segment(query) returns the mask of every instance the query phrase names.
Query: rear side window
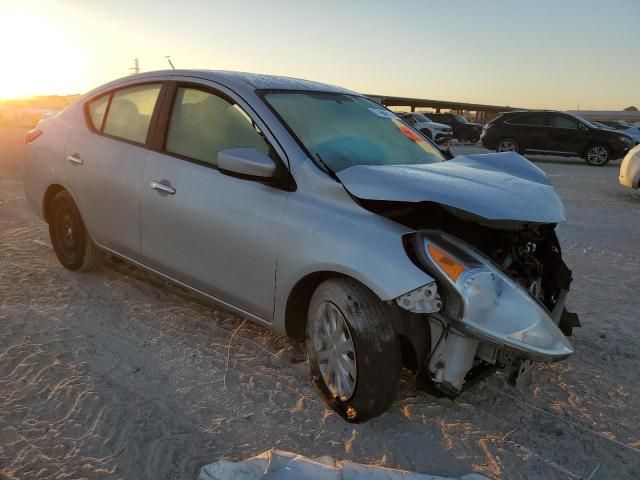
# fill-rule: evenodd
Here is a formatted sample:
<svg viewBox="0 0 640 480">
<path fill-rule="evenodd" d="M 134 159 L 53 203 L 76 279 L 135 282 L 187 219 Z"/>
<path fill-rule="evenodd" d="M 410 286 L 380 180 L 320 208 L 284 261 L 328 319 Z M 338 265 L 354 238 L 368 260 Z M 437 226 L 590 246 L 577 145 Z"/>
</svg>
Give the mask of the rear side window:
<svg viewBox="0 0 640 480">
<path fill-rule="evenodd" d="M 111 95 L 104 95 L 88 103 L 88 109 L 89 117 L 94 130 L 101 131 L 102 129 L 104 118 L 109 100 Z"/>
<path fill-rule="evenodd" d="M 178 88 L 169 125 L 165 146 L 166 151 L 213 165 L 217 165 L 217 156 L 219 151 L 232 148 L 254 148 L 265 154 L 269 154 L 269 146 L 257 127 L 240 107 L 215 94 L 191 88 Z"/>
<path fill-rule="evenodd" d="M 161 88 L 161 84 L 145 84 L 115 91 L 112 95 L 110 104 L 104 124 L 103 133 L 138 143 L 145 143 L 154 108 Z"/>
<path fill-rule="evenodd" d="M 558 128 L 577 129 L 577 121 L 568 117 L 560 115 L 551 115 L 549 118 L 549 122 L 550 126 Z"/>
<path fill-rule="evenodd" d="M 520 115 L 506 122 L 517 125 L 545 126 L 546 122 L 545 115 L 541 114 L 527 114 L 523 115 Z"/>
</svg>

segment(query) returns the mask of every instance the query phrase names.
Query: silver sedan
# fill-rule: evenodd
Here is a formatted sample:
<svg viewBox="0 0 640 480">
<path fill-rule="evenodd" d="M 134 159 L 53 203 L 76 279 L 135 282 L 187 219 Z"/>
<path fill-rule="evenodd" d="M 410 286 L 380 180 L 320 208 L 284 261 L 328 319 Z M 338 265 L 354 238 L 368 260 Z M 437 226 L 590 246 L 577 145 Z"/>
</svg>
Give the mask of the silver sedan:
<svg viewBox="0 0 640 480">
<path fill-rule="evenodd" d="M 419 385 L 429 383 L 448 395 L 457 395 L 474 377 L 499 366 L 518 374 L 529 361 L 559 361 L 574 352 L 566 337 L 579 322 L 564 306 L 572 274 L 562 260 L 554 228 L 564 217 L 564 207 L 544 173 L 515 152 L 445 159 L 432 142 L 386 108 L 355 92 L 310 81 L 245 73 L 178 70 L 137 74 L 97 88 L 27 134 L 24 186 L 29 205 L 49 224 L 51 242 L 63 267 L 81 272 L 98 266 L 105 252 L 160 275 L 229 310 L 296 339 L 306 339 L 312 381 L 331 406 L 349 421 L 362 421 L 385 412 L 396 396 L 402 365 L 414 372 Z"/>
</svg>

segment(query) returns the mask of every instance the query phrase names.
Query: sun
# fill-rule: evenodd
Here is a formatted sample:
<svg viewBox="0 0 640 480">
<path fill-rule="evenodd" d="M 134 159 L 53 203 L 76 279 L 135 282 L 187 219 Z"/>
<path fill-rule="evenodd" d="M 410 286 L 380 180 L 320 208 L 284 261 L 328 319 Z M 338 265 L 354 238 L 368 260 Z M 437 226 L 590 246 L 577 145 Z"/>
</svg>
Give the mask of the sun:
<svg viewBox="0 0 640 480">
<path fill-rule="evenodd" d="M 38 14 L 26 9 L 0 7 L 0 16 L 2 23 L 0 30 L 0 99 L 23 97 L 44 94 L 63 94 L 75 92 L 83 84 L 86 70 L 86 61 L 81 47 L 74 43 L 74 39 L 61 27 L 53 24 L 45 14 Z"/>
</svg>

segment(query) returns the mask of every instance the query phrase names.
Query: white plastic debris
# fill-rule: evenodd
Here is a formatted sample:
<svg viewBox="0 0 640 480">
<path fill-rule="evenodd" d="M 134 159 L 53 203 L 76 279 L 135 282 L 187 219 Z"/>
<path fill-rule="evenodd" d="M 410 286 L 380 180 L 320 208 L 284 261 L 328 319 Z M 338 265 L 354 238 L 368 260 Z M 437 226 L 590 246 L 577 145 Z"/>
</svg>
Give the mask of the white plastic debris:
<svg viewBox="0 0 640 480">
<path fill-rule="evenodd" d="M 470 474 L 459 477 L 446 477 L 423 474 L 375 466 L 370 466 L 344 461 L 335 460 L 330 457 L 322 457 L 314 459 L 291 453 L 275 450 L 269 450 L 257 456 L 237 463 L 223 460 L 204 466 L 201 470 L 199 480 L 487 480 L 484 476 L 476 474 Z"/>
</svg>

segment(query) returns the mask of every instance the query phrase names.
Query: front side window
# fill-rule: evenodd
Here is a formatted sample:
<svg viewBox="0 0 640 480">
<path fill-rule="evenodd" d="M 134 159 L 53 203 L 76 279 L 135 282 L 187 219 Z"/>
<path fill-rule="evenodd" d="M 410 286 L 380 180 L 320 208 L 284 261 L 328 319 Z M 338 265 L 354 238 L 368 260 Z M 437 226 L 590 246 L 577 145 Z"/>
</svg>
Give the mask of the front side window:
<svg viewBox="0 0 640 480">
<path fill-rule="evenodd" d="M 244 111 L 236 104 L 232 103 L 221 97 L 211 93 L 191 88 L 178 88 L 169 125 L 165 146 L 166 151 L 213 165 L 217 165 L 218 151 L 234 148 L 254 148 L 266 154 L 269 154 L 269 146 L 258 129 Z"/>
<path fill-rule="evenodd" d="M 161 84 L 145 84 L 118 90 L 113 93 L 104 124 L 103 133 L 138 143 L 145 143 L 154 108 L 161 88 Z"/>
<path fill-rule="evenodd" d="M 439 150 L 392 112 L 364 97 L 349 94 L 318 92 L 271 91 L 264 94 L 263 98 L 319 164 L 327 167 L 335 173 L 355 165 L 411 165 L 437 163 L 444 160 Z"/>
<path fill-rule="evenodd" d="M 455 117 L 458 121 L 460 123 L 465 124 L 469 123 L 469 122 L 466 117 L 465 117 L 461 115 L 455 115 Z"/>
</svg>

